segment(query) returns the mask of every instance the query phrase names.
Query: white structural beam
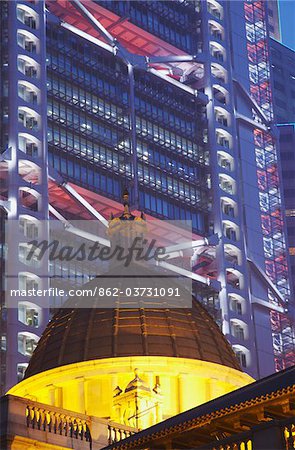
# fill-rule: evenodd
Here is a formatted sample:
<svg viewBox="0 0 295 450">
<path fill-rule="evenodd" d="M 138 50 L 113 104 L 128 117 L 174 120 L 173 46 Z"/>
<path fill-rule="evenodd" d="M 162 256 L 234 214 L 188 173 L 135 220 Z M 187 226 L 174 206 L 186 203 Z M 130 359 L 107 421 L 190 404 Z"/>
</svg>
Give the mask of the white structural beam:
<svg viewBox="0 0 295 450">
<path fill-rule="evenodd" d="M 110 241 L 106 239 L 75 227 L 65 218 L 51 205 L 49 205 L 49 211 L 59 220 L 64 224 L 66 231 L 93 242 L 97 242 L 106 247 L 110 247 L 111 245 Z M 164 262 L 158 262 L 158 266 L 159 265 L 166 269 L 185 277 L 196 281 L 204 285 L 210 286 L 216 288 L 214 289 L 219 289 L 219 284 L 216 280 L 212 280 L 208 277 L 204 277 L 193 272 L 174 265 L 163 261 Z M 190 248 L 194 242 L 200 242 L 198 241 L 194 241 L 190 243 L 186 243 L 187 245 L 190 244 Z M 206 240 L 200 240 L 203 242 Z"/>
<path fill-rule="evenodd" d="M 249 258 L 247 258 L 247 260 L 250 266 L 262 280 L 269 288 L 278 300 L 283 304 L 284 304 L 286 300 L 263 270 L 253 261 Z"/>
<path fill-rule="evenodd" d="M 171 77 L 167 77 L 167 75 L 163 74 L 159 71 L 153 68 L 148 68 L 148 72 L 149 72 L 162 79 L 169 82 L 169 83 L 175 85 L 173 86 L 179 87 L 190 94 L 191 94 L 196 97 L 198 96 L 198 91 L 186 85 L 184 85 L 180 82 Z"/>
<path fill-rule="evenodd" d="M 0 200 L 0 207 L 1 207 L 5 209 L 7 213 L 9 213 L 11 208 L 11 202 L 9 201 Z"/>
<path fill-rule="evenodd" d="M 85 39 L 99 47 L 100 47 L 115 55 L 116 53 L 116 49 L 110 45 L 94 37 L 87 33 L 72 25 L 65 22 L 64 22 L 60 25 L 64 28 L 81 37 Z"/>
<path fill-rule="evenodd" d="M 187 54 L 189 55 L 178 55 L 158 56 L 150 56 L 146 57 L 146 60 L 147 64 L 153 64 L 172 63 L 193 62 L 204 63 L 205 61 L 203 55 L 191 55 Z"/>
<path fill-rule="evenodd" d="M 192 249 L 196 247 L 204 246 L 208 245 L 208 243 L 207 239 L 203 238 L 202 238 L 199 240 L 185 242 L 178 244 L 166 247 L 166 250 L 167 254 L 170 254 L 174 252 L 178 252 L 182 250 L 188 249 Z"/>
<path fill-rule="evenodd" d="M 70 222 L 61 215 L 53 206 L 49 204 L 49 212 L 51 213 L 67 227 L 70 225 Z"/>
<path fill-rule="evenodd" d="M 236 119 L 242 121 L 252 128 L 257 128 L 265 132 L 269 131 L 268 130 L 268 127 L 249 118 L 239 113 L 236 113 Z"/>
<path fill-rule="evenodd" d="M 266 126 L 270 126 L 270 122 L 264 113 L 261 108 L 257 103 L 250 95 L 247 91 L 241 84 L 240 82 L 235 79 L 233 79 L 233 81 L 240 90 L 244 96 L 251 105 L 256 112 L 260 117 Z"/>
<path fill-rule="evenodd" d="M 220 237 L 216 234 L 213 235 L 207 238 L 201 238 L 197 240 L 194 240 L 185 242 L 171 246 L 166 247 L 166 252 L 169 253 L 192 248 L 196 248 L 202 246 L 215 246 L 218 244 Z"/>
<path fill-rule="evenodd" d="M 264 300 L 254 296 L 252 296 L 251 301 L 253 304 L 257 304 L 265 308 L 266 309 L 279 312 L 280 313 L 285 313 L 285 309 L 282 307 L 268 302 Z"/>
<path fill-rule="evenodd" d="M 103 215 L 101 214 L 86 200 L 71 186 L 67 183 L 63 183 L 61 187 L 65 190 L 82 205 L 97 219 L 106 227 L 108 227 L 109 226 L 108 221 L 109 220 L 105 219 Z"/>
<path fill-rule="evenodd" d="M 49 205 L 49 211 L 60 221 L 64 224 L 66 230 L 71 233 L 93 242 L 97 242 L 103 246 L 107 247 L 111 247 L 110 241 L 106 239 L 89 232 L 80 229 L 74 226 L 66 219 L 51 205 Z"/>
<path fill-rule="evenodd" d="M 8 147 L 0 156 L 0 161 L 6 162 L 11 161 L 12 157 L 12 151 L 11 147 Z"/>
<path fill-rule="evenodd" d="M 117 41 L 116 40 L 106 29 L 90 12 L 79 0 L 71 0 L 72 5 L 75 7 L 86 20 L 90 21 L 95 29 L 109 42 L 109 44 L 115 47 L 117 45 Z"/>
<path fill-rule="evenodd" d="M 82 15 L 106 40 L 109 44 L 105 44 L 94 38 L 88 34 L 79 30 L 73 26 L 64 22 L 62 26 L 79 35 L 89 40 L 98 46 L 103 47 L 122 59 L 127 65 L 136 66 L 148 71 L 160 77 L 174 85 L 192 94 L 199 99 L 202 103 L 206 104 L 208 103 L 208 99 L 206 95 L 200 91 L 193 89 L 174 79 L 165 75 L 159 73 L 159 71 L 149 67 L 149 64 L 162 63 L 174 63 L 189 62 L 204 63 L 203 55 L 175 55 L 159 57 L 160 56 L 145 56 L 136 54 L 131 52 L 115 38 L 114 38 L 94 15 L 82 4 L 80 0 L 72 0 L 73 5 Z"/>
<path fill-rule="evenodd" d="M 68 183 L 64 180 L 60 174 L 53 168 L 49 167 L 48 172 L 48 177 L 55 182 L 65 191 L 73 198 L 77 201 L 92 215 L 97 219 L 106 227 L 108 227 L 108 220 L 101 214 L 82 196 Z"/>
<path fill-rule="evenodd" d="M 220 289 L 220 284 L 217 280 L 212 280 L 208 277 L 204 277 L 200 275 L 193 273 L 193 272 L 163 261 L 158 261 L 158 265 L 166 269 L 183 276 L 187 278 L 189 278 L 200 283 L 204 285 L 213 287 L 218 290 L 219 287 Z"/>
</svg>

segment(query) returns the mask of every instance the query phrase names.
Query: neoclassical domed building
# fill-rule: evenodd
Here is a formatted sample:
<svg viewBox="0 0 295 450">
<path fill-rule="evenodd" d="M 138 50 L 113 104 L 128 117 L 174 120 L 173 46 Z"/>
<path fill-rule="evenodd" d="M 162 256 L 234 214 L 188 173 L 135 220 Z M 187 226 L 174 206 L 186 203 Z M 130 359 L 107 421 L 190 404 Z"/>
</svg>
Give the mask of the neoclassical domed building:
<svg viewBox="0 0 295 450">
<path fill-rule="evenodd" d="M 158 309 L 72 309 L 64 308 L 57 312 L 45 330 L 32 357 L 24 380 L 11 389 L 9 393 L 93 416 L 107 418 L 136 426 L 135 392 L 139 400 L 138 427 L 143 428 L 238 388 L 250 382 L 251 378 L 242 372 L 231 348 L 213 320 L 202 306 L 194 300 L 192 309 L 176 309 L 172 310 Z M 130 381 L 134 388 L 130 389 Z"/>
<path fill-rule="evenodd" d="M 212 318 L 200 303 L 193 298 L 191 308 L 162 308 L 151 305 L 147 308 L 138 307 L 137 301 L 132 304 L 132 299 L 119 299 L 126 307 L 100 308 L 98 298 L 94 299 L 94 308 L 82 308 L 81 298 L 76 298 L 56 312 L 43 334 L 26 370 L 25 379 L 11 389 L 10 394 L 79 413 L 115 421 L 119 423 L 143 429 L 170 417 L 248 384 L 253 379 L 242 371 L 231 347 Z M 130 213 L 125 194 L 124 213 L 118 218 L 111 218 L 110 233 L 120 238 L 120 223 L 129 221 L 131 227 L 136 223 L 142 231 L 144 218 L 137 218 Z M 86 284 L 85 288 L 94 289 L 100 282 L 99 277 Z"/>
<path fill-rule="evenodd" d="M 158 300 L 149 298 L 146 303 L 131 296 L 125 297 L 123 292 L 108 308 L 97 294 L 93 299 L 92 307 L 81 297 L 70 298 L 50 321 L 33 354 L 24 379 L 0 399 L 1 416 L 0 425 L 1 450 L 64 450 L 68 449 L 85 450 L 169 450 L 195 448 L 261 450 L 294 448 L 294 368 L 255 382 L 241 370 L 233 351 L 213 319 L 199 302 L 192 297 L 192 307 L 185 307 L 183 295 L 178 299 L 179 307 L 169 307 L 169 298 L 159 304 Z M 122 216 L 110 220 L 109 233 L 112 241 L 126 246 L 134 235 L 145 233 L 144 217 L 136 217 L 131 214 L 125 194 L 125 209 Z M 107 272 L 121 289 L 127 271 L 115 263 Z M 137 272 L 138 267 L 133 260 L 131 264 L 133 286 L 140 286 L 142 271 Z M 103 277 L 99 276 L 83 286 L 92 291 L 103 284 Z M 153 269 L 149 266 L 143 269 L 150 283 L 159 279 L 153 279 Z M 164 277 L 166 273 L 157 267 L 157 276 Z M 171 287 L 176 280 L 168 279 Z"/>
</svg>

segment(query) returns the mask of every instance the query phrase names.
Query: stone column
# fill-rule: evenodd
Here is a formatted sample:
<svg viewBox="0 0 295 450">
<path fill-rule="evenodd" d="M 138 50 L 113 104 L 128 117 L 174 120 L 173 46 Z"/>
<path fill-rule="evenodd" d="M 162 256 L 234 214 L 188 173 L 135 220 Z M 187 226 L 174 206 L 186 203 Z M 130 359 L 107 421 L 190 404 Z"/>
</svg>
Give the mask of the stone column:
<svg viewBox="0 0 295 450">
<path fill-rule="evenodd" d="M 82 376 L 81 378 L 77 379 L 77 385 L 78 403 L 78 411 L 83 414 L 85 414 L 85 395 L 84 386 L 85 380 Z"/>
<path fill-rule="evenodd" d="M 63 406 L 63 391 L 62 387 L 56 387 L 55 390 L 55 406 L 62 408 Z"/>
<path fill-rule="evenodd" d="M 178 392 L 179 408 L 179 412 L 183 412 L 186 408 L 185 409 L 186 391 L 186 374 L 182 373 L 178 375 Z"/>
<path fill-rule="evenodd" d="M 85 379 L 84 380 L 84 402 L 85 414 L 89 414 L 88 409 L 89 411 L 88 397 L 89 393 L 88 395 L 88 390 L 89 380 Z"/>
<path fill-rule="evenodd" d="M 118 385 L 118 377 L 117 373 L 111 373 L 110 376 L 111 380 L 111 384 L 112 394 L 114 390 Z M 122 389 L 124 388 L 120 386 L 121 390 Z"/>
<path fill-rule="evenodd" d="M 53 406 L 55 406 L 55 386 L 51 385 L 48 390 L 49 404 Z"/>
</svg>

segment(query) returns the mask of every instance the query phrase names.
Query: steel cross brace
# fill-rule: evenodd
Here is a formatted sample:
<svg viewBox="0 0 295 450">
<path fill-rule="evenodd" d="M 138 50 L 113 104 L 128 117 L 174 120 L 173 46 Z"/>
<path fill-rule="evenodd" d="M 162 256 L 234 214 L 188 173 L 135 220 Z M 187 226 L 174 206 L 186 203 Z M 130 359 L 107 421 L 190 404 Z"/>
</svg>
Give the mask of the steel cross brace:
<svg viewBox="0 0 295 450">
<path fill-rule="evenodd" d="M 134 67 L 138 67 L 143 69 L 147 69 L 150 64 L 164 63 L 183 62 L 196 62 L 203 63 L 204 59 L 203 55 L 196 55 L 152 56 L 147 56 L 137 55 L 130 52 L 115 38 L 108 31 L 81 2 L 80 0 L 71 0 L 72 4 L 88 22 L 91 22 L 92 26 L 105 38 L 109 45 L 113 47 L 115 55 L 121 57 L 121 59 L 125 61 L 126 64 L 130 64 Z"/>
</svg>

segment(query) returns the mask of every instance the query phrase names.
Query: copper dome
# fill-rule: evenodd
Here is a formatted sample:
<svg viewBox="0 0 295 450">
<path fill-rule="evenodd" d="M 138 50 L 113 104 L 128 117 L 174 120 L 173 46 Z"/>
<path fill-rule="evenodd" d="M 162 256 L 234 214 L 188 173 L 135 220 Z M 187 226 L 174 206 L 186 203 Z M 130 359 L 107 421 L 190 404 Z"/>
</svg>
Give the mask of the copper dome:
<svg viewBox="0 0 295 450">
<path fill-rule="evenodd" d="M 62 308 L 52 318 L 42 336 L 33 354 L 25 374 L 26 378 L 44 371 L 68 364 L 91 360 L 106 358 L 136 356 L 158 356 L 188 358 L 206 361 L 223 365 L 234 369 L 241 370 L 234 353 L 231 347 L 208 312 L 194 298 L 192 309 L 184 308 L 165 309 L 153 308 L 140 309 L 136 308 L 100 309 Z"/>
</svg>

